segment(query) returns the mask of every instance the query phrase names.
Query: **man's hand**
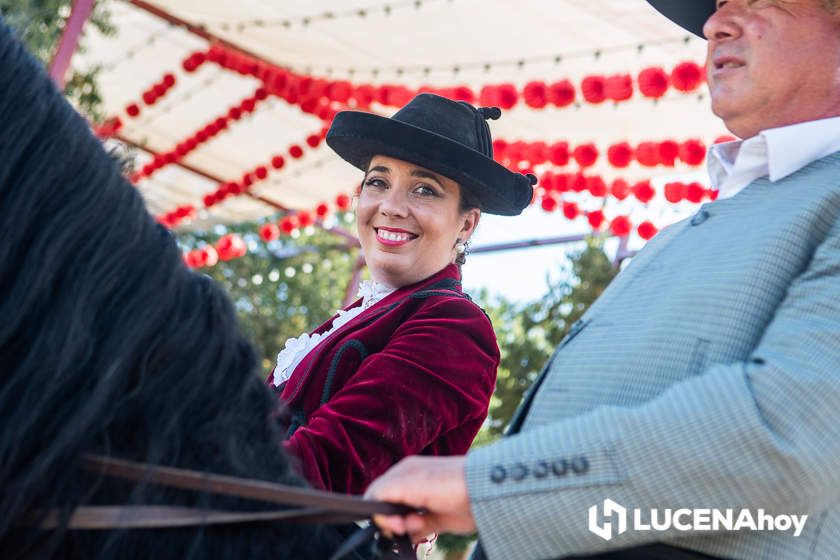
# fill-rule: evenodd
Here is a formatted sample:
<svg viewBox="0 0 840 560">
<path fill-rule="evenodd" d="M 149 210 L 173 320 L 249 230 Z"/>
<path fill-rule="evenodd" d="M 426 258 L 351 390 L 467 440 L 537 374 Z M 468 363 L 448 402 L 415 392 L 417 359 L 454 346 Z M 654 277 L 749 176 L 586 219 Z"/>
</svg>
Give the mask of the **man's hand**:
<svg viewBox="0 0 840 560">
<path fill-rule="evenodd" d="M 464 469 L 466 456 L 436 457 L 413 456 L 402 460 L 370 485 L 364 497 L 378 500 L 405 504 L 427 510 L 424 515 L 392 516 L 374 516 L 374 521 L 387 535 L 407 533 L 415 543 L 432 533 L 443 533 L 468 534 L 476 531 L 476 525 L 470 507 Z"/>
</svg>

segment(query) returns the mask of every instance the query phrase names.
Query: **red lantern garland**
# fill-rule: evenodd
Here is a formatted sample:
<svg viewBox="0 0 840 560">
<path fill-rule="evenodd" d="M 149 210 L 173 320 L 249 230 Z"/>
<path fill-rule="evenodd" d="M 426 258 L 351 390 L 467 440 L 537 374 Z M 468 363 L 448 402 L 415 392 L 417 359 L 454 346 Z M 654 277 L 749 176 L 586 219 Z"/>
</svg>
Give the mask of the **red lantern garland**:
<svg viewBox="0 0 840 560">
<path fill-rule="evenodd" d="M 603 76 L 597 75 L 585 77 L 581 83 L 581 92 L 583 97 L 588 103 L 595 104 L 601 104 L 606 98 L 606 94 L 605 90 L 606 86 L 606 80 Z"/>
<path fill-rule="evenodd" d="M 672 71 L 670 78 L 671 85 L 681 92 L 691 92 L 697 89 L 704 81 L 704 72 L 703 67 L 693 62 L 688 61 L 678 64 Z"/>
<path fill-rule="evenodd" d="M 216 244 L 216 249 L 221 260 L 226 261 L 241 257 L 247 254 L 247 246 L 239 235 L 231 233 L 222 236 Z"/>
<path fill-rule="evenodd" d="M 557 166 L 564 166 L 573 158 L 582 169 L 596 164 L 600 153 L 598 147 L 591 143 L 582 144 L 570 149 L 568 142 L 560 141 L 549 145 L 542 141 L 530 142 L 519 141 L 509 142 L 503 139 L 496 139 L 494 143 L 494 159 L 514 171 L 520 171 L 549 162 Z M 683 142 L 672 140 L 665 140 L 661 142 L 645 141 L 634 147 L 627 142 L 621 142 L 610 145 L 607 150 L 607 160 L 615 168 L 625 168 L 634 160 L 646 167 L 666 166 L 673 168 L 678 160 L 688 165 L 695 166 L 700 165 L 706 158 L 706 146 L 700 139 L 690 139 Z"/>
<path fill-rule="evenodd" d="M 607 98 L 615 102 L 625 101 L 631 98 L 633 94 L 633 82 L 632 77 L 628 74 L 618 74 L 607 77 L 605 81 L 604 93 Z"/>
<path fill-rule="evenodd" d="M 645 240 L 649 240 L 655 236 L 658 232 L 658 229 L 649 221 L 644 221 L 637 226 L 637 232 L 641 238 Z"/>
<path fill-rule="evenodd" d="M 598 231 L 605 220 L 604 212 L 600 210 L 594 210 L 596 211 L 591 211 L 586 214 L 587 220 L 592 228 Z"/>
<path fill-rule="evenodd" d="M 610 230 L 615 236 L 622 237 L 627 236 L 632 230 L 632 224 L 628 216 L 620 215 L 612 219 L 609 226 Z"/>
<path fill-rule="evenodd" d="M 669 75 L 660 67 L 651 67 L 643 70 L 638 74 L 637 80 L 640 92 L 646 97 L 655 99 L 659 99 L 666 93 L 669 86 Z"/>
</svg>

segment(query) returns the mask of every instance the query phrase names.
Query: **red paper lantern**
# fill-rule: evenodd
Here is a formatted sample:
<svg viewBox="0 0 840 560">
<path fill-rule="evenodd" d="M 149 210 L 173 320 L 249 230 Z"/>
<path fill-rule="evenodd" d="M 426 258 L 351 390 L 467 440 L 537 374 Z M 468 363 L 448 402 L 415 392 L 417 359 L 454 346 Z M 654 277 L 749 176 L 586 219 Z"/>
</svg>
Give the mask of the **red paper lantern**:
<svg viewBox="0 0 840 560">
<path fill-rule="evenodd" d="M 517 104 L 519 95 L 514 85 L 509 83 L 508 83 L 498 85 L 498 104 L 502 109 L 509 110 Z"/>
<path fill-rule="evenodd" d="M 139 106 L 135 103 L 130 103 L 132 104 L 127 105 L 125 109 L 125 111 L 131 118 L 136 117 L 140 114 L 140 110 Z"/>
<path fill-rule="evenodd" d="M 231 107 L 228 112 L 227 115 L 231 120 L 238 120 L 242 117 L 242 112 L 240 108 L 237 106 L 235 107 Z"/>
<path fill-rule="evenodd" d="M 610 188 L 610 192 L 615 198 L 619 200 L 623 200 L 630 194 L 631 190 L 631 186 L 627 181 L 623 179 L 618 178 L 612 181 Z"/>
<path fill-rule="evenodd" d="M 146 90 L 142 95 L 143 102 L 147 105 L 153 105 L 157 100 L 157 96 L 153 90 Z"/>
<path fill-rule="evenodd" d="M 515 166 L 525 159 L 525 152 L 528 144 L 522 141 L 516 141 L 508 144 L 506 151 L 506 157 L 511 166 Z"/>
<path fill-rule="evenodd" d="M 329 208 L 327 204 L 325 203 L 320 203 L 316 208 L 315 212 L 318 217 L 322 219 L 326 217 L 327 216 L 329 212 Z"/>
<path fill-rule="evenodd" d="M 575 192 L 581 192 L 586 190 L 587 182 L 586 177 L 581 173 L 576 173 L 570 180 L 570 188 Z"/>
<path fill-rule="evenodd" d="M 572 220 L 576 218 L 580 215 L 580 209 L 576 203 L 572 202 L 565 201 L 562 206 L 562 210 L 564 215 L 567 219 Z"/>
<path fill-rule="evenodd" d="M 355 99 L 357 107 L 363 107 L 361 108 L 369 107 L 374 98 L 375 90 L 373 86 L 368 84 L 363 84 L 356 87 L 353 92 L 353 98 Z"/>
<path fill-rule="evenodd" d="M 331 83 L 326 89 L 328 97 L 333 101 L 340 103 L 346 103 L 350 98 L 353 92 L 353 85 L 348 81 L 340 80 Z"/>
<path fill-rule="evenodd" d="M 300 146 L 295 144 L 295 145 L 290 146 L 289 151 L 290 156 L 296 159 L 302 158 L 303 154 L 303 150 Z"/>
<path fill-rule="evenodd" d="M 581 93 L 586 101 L 593 104 L 598 104 L 602 102 L 606 99 L 605 86 L 605 77 L 598 75 L 594 75 L 592 76 L 588 76 L 582 80 L 581 87 Z"/>
<path fill-rule="evenodd" d="M 219 239 L 216 245 L 216 249 L 221 260 L 226 261 L 243 256 L 247 253 L 247 246 L 240 236 L 231 233 L 223 236 Z"/>
<path fill-rule="evenodd" d="M 696 166 L 701 164 L 705 159 L 707 150 L 705 145 L 701 140 L 695 139 L 691 139 L 682 143 L 679 148 L 679 156 L 682 161 L 689 165 Z"/>
<path fill-rule="evenodd" d="M 541 206 L 544 211 L 548 212 L 552 212 L 556 209 L 558 205 L 558 201 L 555 197 L 547 193 L 542 196 L 541 202 Z"/>
<path fill-rule="evenodd" d="M 633 82 L 632 77 L 628 74 L 616 74 L 606 78 L 604 88 L 604 93 L 606 97 L 616 102 L 624 101 L 631 98 L 633 94 Z"/>
<path fill-rule="evenodd" d="M 463 101 L 470 104 L 474 104 L 476 96 L 472 89 L 467 86 L 461 85 L 463 86 L 456 86 L 453 91 L 452 95 L 452 99 L 459 101 Z"/>
<path fill-rule="evenodd" d="M 666 140 L 658 144 L 660 164 L 661 163 L 666 166 L 673 167 L 679 154 L 680 146 L 676 141 L 670 140 Z"/>
<path fill-rule="evenodd" d="M 508 144 L 504 139 L 498 139 L 493 141 L 492 145 L 493 155 L 495 161 L 499 162 L 504 160 L 506 156 L 506 152 Z"/>
<path fill-rule="evenodd" d="M 484 85 L 479 94 L 479 104 L 483 106 L 499 106 L 499 99 L 498 86 L 492 85 Z"/>
<path fill-rule="evenodd" d="M 616 216 L 610 223 L 609 227 L 614 236 L 623 237 L 629 235 L 632 229 L 632 224 L 628 216 Z"/>
<path fill-rule="evenodd" d="M 551 182 L 552 186 L 552 190 L 562 193 L 563 192 L 567 192 L 570 188 L 570 177 L 568 173 L 558 173 L 553 176 Z"/>
<path fill-rule="evenodd" d="M 535 166 L 545 163 L 549 158 L 549 149 L 546 143 L 542 141 L 537 141 L 529 144 L 525 150 L 525 159 Z"/>
<path fill-rule="evenodd" d="M 658 229 L 649 221 L 644 221 L 638 225 L 637 230 L 638 234 L 642 239 L 649 240 L 655 236 L 658 233 Z"/>
<path fill-rule="evenodd" d="M 319 135 L 315 134 L 312 134 L 306 137 L 306 144 L 312 148 L 316 148 L 320 143 L 321 139 Z"/>
<path fill-rule="evenodd" d="M 673 182 L 665 184 L 665 200 L 673 204 L 675 204 L 685 198 L 685 185 L 678 181 L 673 181 Z"/>
<path fill-rule="evenodd" d="M 188 267 L 194 269 L 202 267 L 201 256 L 201 252 L 198 250 L 192 250 L 184 255 L 184 260 Z"/>
<path fill-rule="evenodd" d="M 297 217 L 300 227 L 307 227 L 313 224 L 314 222 L 312 215 L 309 211 L 304 210 L 297 213 Z"/>
<path fill-rule="evenodd" d="M 276 224 L 272 223 L 268 223 L 260 226 L 259 231 L 259 235 L 264 241 L 269 242 L 278 239 L 280 235 L 280 229 Z"/>
<path fill-rule="evenodd" d="M 591 227 L 596 230 L 599 230 L 605 219 L 605 216 L 601 210 L 596 210 L 587 213 L 587 219 Z"/>
<path fill-rule="evenodd" d="M 597 147 L 592 143 L 585 144 L 582 144 L 576 147 L 573 152 L 572 155 L 580 167 L 584 168 L 593 165 L 597 160 L 599 153 Z"/>
<path fill-rule="evenodd" d="M 271 164 L 274 169 L 281 169 L 285 164 L 285 160 L 282 156 L 278 155 L 274 155 L 276 156 L 272 157 Z"/>
<path fill-rule="evenodd" d="M 670 182 L 664 185 L 664 195 L 666 200 L 671 203 L 678 203 L 684 199 L 686 190 L 685 185 L 681 182 Z"/>
<path fill-rule="evenodd" d="M 619 168 L 624 168 L 628 166 L 633 159 L 634 151 L 630 144 L 627 142 L 622 142 L 609 146 L 607 154 L 608 160 L 612 166 Z"/>
<path fill-rule="evenodd" d="M 201 249 L 201 259 L 203 262 L 204 266 L 213 266 L 217 264 L 219 260 L 219 256 L 217 250 L 212 246 L 208 245 Z"/>
<path fill-rule="evenodd" d="M 684 92 L 689 92 L 695 90 L 702 84 L 704 77 L 703 68 L 694 62 L 688 61 L 681 63 L 674 67 L 671 74 L 670 79 L 671 84 L 677 89 Z"/>
<path fill-rule="evenodd" d="M 655 142 L 642 142 L 636 147 L 635 154 L 636 159 L 640 164 L 649 167 L 657 166 L 660 162 L 660 154 L 658 144 Z"/>
<path fill-rule="evenodd" d="M 525 85 L 523 92 L 523 97 L 526 104 L 530 107 L 537 109 L 542 109 L 548 104 L 548 88 L 545 82 L 541 81 L 532 81 Z"/>
<path fill-rule="evenodd" d="M 587 177 L 587 190 L 595 197 L 602 197 L 606 196 L 607 192 L 607 186 L 605 182 L 601 177 L 596 175 Z"/>
<path fill-rule="evenodd" d="M 339 194 L 336 198 L 336 205 L 339 210 L 345 211 L 349 209 L 351 203 L 351 199 L 348 195 L 344 194 Z"/>
<path fill-rule="evenodd" d="M 655 197 L 655 191 L 649 180 L 637 182 L 633 187 L 632 191 L 635 197 L 642 203 L 647 203 Z"/>
<path fill-rule="evenodd" d="M 289 235 L 298 228 L 299 224 L 297 218 L 293 216 L 286 216 L 280 220 L 280 228 L 285 234 Z"/>
<path fill-rule="evenodd" d="M 264 166 L 258 166 L 254 171 L 255 176 L 260 180 L 264 180 L 267 176 L 268 175 L 268 171 L 266 167 Z"/>
<path fill-rule="evenodd" d="M 560 141 L 552 144 L 549 148 L 549 160 L 555 165 L 560 166 L 564 166 L 568 164 L 570 156 L 568 143 L 564 141 Z"/>
<path fill-rule="evenodd" d="M 549 101 L 558 107 L 565 107 L 572 104 L 575 100 L 576 94 L 575 88 L 571 81 L 567 80 L 563 80 L 554 83 L 549 86 L 548 97 Z"/>
<path fill-rule="evenodd" d="M 544 191 L 548 192 L 552 192 L 557 190 L 554 180 L 554 173 L 550 170 L 544 172 L 538 179 L 538 184 Z"/>
<path fill-rule="evenodd" d="M 685 198 L 689 201 L 693 203 L 700 203 L 705 195 L 706 191 L 705 187 L 701 184 L 697 182 L 691 182 L 686 187 L 686 191 Z"/>
<path fill-rule="evenodd" d="M 656 99 L 661 98 L 667 91 L 669 84 L 669 75 L 660 67 L 650 67 L 641 71 L 638 76 L 638 84 L 640 92 L 646 97 Z"/>
</svg>

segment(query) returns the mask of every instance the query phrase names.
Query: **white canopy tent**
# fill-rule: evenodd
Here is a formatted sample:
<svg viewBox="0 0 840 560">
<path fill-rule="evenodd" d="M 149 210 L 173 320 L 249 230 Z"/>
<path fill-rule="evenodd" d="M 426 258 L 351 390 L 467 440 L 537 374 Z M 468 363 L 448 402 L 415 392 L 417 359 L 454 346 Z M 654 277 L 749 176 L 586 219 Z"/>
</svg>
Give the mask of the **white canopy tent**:
<svg viewBox="0 0 840 560">
<path fill-rule="evenodd" d="M 206 63 L 193 72 L 184 71 L 182 60 L 216 42 L 295 73 L 360 84 L 447 87 L 465 85 L 477 93 L 486 84 L 512 83 L 519 90 L 532 79 L 550 83 L 567 78 L 577 86 L 585 75 L 627 73 L 635 77 L 642 68 L 659 65 L 668 71 L 681 61 L 702 62 L 705 44 L 669 22 L 641 0 L 407 0 L 318 0 L 274 2 L 267 0 L 173 0 L 161 1 L 121 0 L 109 4 L 117 35 L 105 37 L 88 28 L 87 50 L 73 58 L 75 68 L 101 67 L 99 79 L 106 113 L 122 121 L 119 137 L 148 151 L 140 154 L 140 166 L 151 160 L 153 153 L 166 152 L 252 94 L 260 85 L 259 79 Z M 307 136 L 321 132 L 324 121 L 271 94 L 249 115 L 228 125 L 227 129 L 200 145 L 179 161 L 136 181 L 154 214 L 163 214 L 185 204 L 201 210 L 178 227 L 203 228 L 213 224 L 255 220 L 284 208 L 311 210 L 324 201 L 333 206 L 337 194 L 350 192 L 361 174 L 336 156 L 324 143 L 313 149 L 305 144 Z M 552 142 L 565 139 L 573 146 L 592 141 L 603 152 L 614 142 L 700 138 L 708 144 L 726 131 L 721 123 L 709 114 L 703 87 L 690 94 L 670 89 L 659 101 L 643 97 L 637 90 L 627 102 L 591 104 L 580 99 L 569 107 L 530 108 L 521 100 L 490 126 L 496 139 Z M 700 177 L 697 169 L 684 166 L 648 168 L 635 163 L 624 169 L 614 169 L 603 155 L 589 171 L 610 178 Z M 205 210 L 201 198 L 217 189 L 220 182 L 236 180 L 262 164 L 271 172 L 252 186 L 251 195 L 233 196 Z M 143 92 L 168 73 L 175 77 L 175 85 L 151 106 L 140 101 Z M 287 164 L 277 171 L 267 165 L 275 154 L 284 155 Z M 304 147 L 301 159 L 289 158 L 288 148 L 294 144 Z M 370 110 L 391 115 L 397 108 L 373 103 Z M 135 119 L 125 112 L 133 102 L 142 110 Z M 590 229 L 584 219 L 577 228 L 582 232 Z"/>
</svg>

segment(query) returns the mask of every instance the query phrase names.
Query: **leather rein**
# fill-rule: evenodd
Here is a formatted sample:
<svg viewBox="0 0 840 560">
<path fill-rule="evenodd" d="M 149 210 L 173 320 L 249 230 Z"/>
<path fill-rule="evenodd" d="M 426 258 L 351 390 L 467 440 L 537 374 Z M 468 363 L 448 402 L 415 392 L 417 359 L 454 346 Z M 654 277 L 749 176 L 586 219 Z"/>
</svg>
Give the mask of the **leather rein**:
<svg viewBox="0 0 840 560">
<path fill-rule="evenodd" d="M 229 496 L 296 507 L 290 509 L 254 511 L 232 511 L 172 506 L 78 506 L 66 520 L 58 511 L 49 511 L 39 525 L 45 529 L 96 530 L 119 529 L 160 529 L 197 526 L 280 521 L 298 523 L 341 524 L 370 519 L 374 514 L 402 515 L 424 512 L 405 505 L 369 500 L 356 496 L 338 494 L 309 488 L 296 487 L 264 481 L 136 462 L 104 456 L 85 454 L 82 458 L 84 470 L 100 475 L 205 493 Z M 378 538 L 376 527 L 372 524 L 348 539 L 332 557 L 340 559 L 362 544 Z M 410 541 L 403 536 L 394 543 L 380 538 L 379 549 L 386 553 L 397 544 L 399 549 L 398 555 L 391 558 L 415 558 Z"/>
</svg>

